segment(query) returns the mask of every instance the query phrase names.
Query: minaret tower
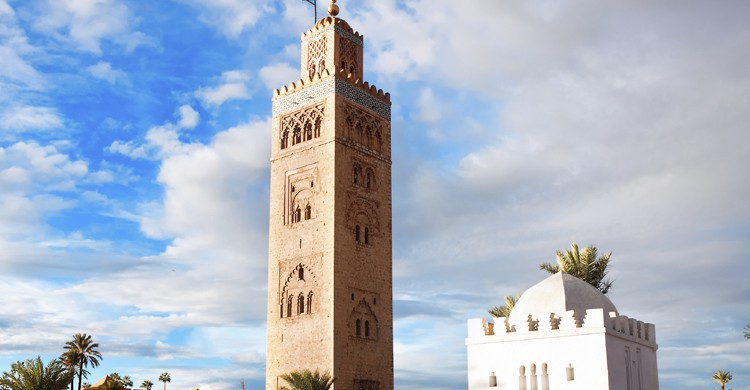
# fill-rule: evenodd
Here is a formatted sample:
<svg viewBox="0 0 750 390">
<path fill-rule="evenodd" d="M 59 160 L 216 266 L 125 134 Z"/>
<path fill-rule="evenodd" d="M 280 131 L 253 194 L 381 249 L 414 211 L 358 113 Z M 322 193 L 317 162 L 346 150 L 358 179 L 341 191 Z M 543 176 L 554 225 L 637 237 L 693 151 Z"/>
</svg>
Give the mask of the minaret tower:
<svg viewBox="0 0 750 390">
<path fill-rule="evenodd" d="M 267 360 L 266 389 L 277 389 L 287 384 L 279 376 L 292 371 L 305 369 L 329 371 L 336 377 L 334 388 L 340 390 L 393 390 L 393 375 L 391 154 L 390 95 L 363 81 L 363 37 L 337 16 L 339 9 L 333 0 L 328 15 L 301 36 L 301 79 L 274 92 L 270 203 Z"/>
</svg>

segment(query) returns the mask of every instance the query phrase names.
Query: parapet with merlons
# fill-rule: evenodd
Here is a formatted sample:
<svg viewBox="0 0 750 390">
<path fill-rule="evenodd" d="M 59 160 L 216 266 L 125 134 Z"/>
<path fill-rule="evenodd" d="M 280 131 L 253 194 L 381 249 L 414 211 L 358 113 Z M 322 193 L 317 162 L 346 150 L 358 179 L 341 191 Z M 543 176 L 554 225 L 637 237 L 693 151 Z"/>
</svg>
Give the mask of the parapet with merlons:
<svg viewBox="0 0 750 390">
<path fill-rule="evenodd" d="M 469 330 L 468 337 L 492 336 L 496 337 L 522 335 L 522 334 L 533 335 L 555 337 L 555 332 L 568 334 L 591 333 L 587 331 L 603 331 L 609 334 L 656 348 L 655 325 L 650 323 L 645 323 L 629 317 L 611 312 L 605 314 L 603 309 L 588 309 L 582 316 L 571 310 L 559 315 L 552 313 L 528 314 L 526 322 L 510 324 L 507 317 L 493 318 L 489 320 L 485 319 L 472 319 L 468 321 Z"/>
<path fill-rule="evenodd" d="M 321 73 L 316 73 L 311 77 L 304 78 L 290 84 L 274 91 L 273 100 L 301 90 L 315 83 L 324 81 L 334 76 L 333 72 L 326 70 Z M 385 92 L 374 85 L 370 85 L 367 81 L 363 82 L 359 79 L 355 79 L 353 75 L 349 74 L 344 74 L 344 70 L 339 70 L 339 78 L 347 81 L 352 85 L 385 103 L 391 103 L 390 93 Z"/>
<path fill-rule="evenodd" d="M 350 34 L 354 37 L 361 41 L 362 41 L 364 37 L 353 29 L 345 20 L 338 18 L 330 17 L 330 16 L 318 20 L 312 28 L 305 32 L 301 33 L 301 39 L 304 40 L 315 35 L 324 30 L 332 26 L 335 28 L 339 29 L 346 33 Z"/>
</svg>

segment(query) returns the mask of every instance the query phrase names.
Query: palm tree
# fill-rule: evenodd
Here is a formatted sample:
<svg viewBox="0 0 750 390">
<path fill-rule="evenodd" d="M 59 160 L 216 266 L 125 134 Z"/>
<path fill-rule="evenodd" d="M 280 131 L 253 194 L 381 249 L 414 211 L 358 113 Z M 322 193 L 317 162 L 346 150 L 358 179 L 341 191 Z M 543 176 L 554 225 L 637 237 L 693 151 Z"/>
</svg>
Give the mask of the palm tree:
<svg viewBox="0 0 750 390">
<path fill-rule="evenodd" d="M 147 390 L 151 390 L 153 386 L 153 382 L 152 382 L 149 380 L 145 380 L 141 383 L 140 388 Z"/>
<path fill-rule="evenodd" d="M 282 387 L 282 390 L 329 390 L 333 385 L 335 379 L 328 371 L 321 373 L 318 369 L 314 372 L 308 369 L 298 371 L 293 371 L 287 374 L 281 375 L 281 378 L 287 382 L 292 387 Z"/>
<path fill-rule="evenodd" d="M 747 325 L 744 329 L 744 336 L 746 339 L 750 339 L 750 325 Z"/>
<path fill-rule="evenodd" d="M 0 388 L 11 390 L 66 390 L 71 379 L 76 373 L 69 371 L 62 361 L 58 359 L 51 360 L 45 368 L 40 356 L 35 359 L 29 359 L 23 362 L 12 363 L 10 372 L 4 372 L 0 378 Z"/>
<path fill-rule="evenodd" d="M 121 384 L 125 387 L 129 388 L 133 386 L 133 382 L 130 376 L 128 375 L 126 375 L 121 378 Z"/>
<path fill-rule="evenodd" d="M 490 315 L 496 318 L 505 317 L 509 317 L 510 313 L 520 297 L 520 294 L 515 297 L 511 295 L 505 296 L 504 299 L 505 305 L 495 306 L 489 309 L 488 312 Z"/>
<path fill-rule="evenodd" d="M 67 369 L 72 373 L 70 383 L 70 390 L 74 390 L 74 384 L 75 374 L 77 366 L 78 358 L 77 352 L 74 350 L 66 350 L 60 357 L 60 359 Z"/>
<path fill-rule="evenodd" d="M 88 376 L 88 373 L 85 369 L 89 364 L 93 367 L 98 367 L 99 363 L 99 359 L 103 359 L 100 352 L 95 349 L 99 347 L 99 343 L 93 343 L 90 335 L 83 333 L 78 333 L 73 336 L 73 340 L 66 342 L 64 355 L 70 354 L 75 357 L 77 365 L 78 381 L 78 390 L 81 390 L 82 378 Z"/>
<path fill-rule="evenodd" d="M 713 380 L 717 382 L 721 385 L 721 390 L 724 390 L 725 386 L 725 384 L 732 380 L 732 375 L 727 371 L 718 371 L 713 374 L 712 379 Z"/>
<path fill-rule="evenodd" d="M 166 390 L 166 384 L 167 382 L 171 382 L 171 377 L 169 373 L 167 372 L 163 372 L 159 377 L 159 381 L 164 382 L 164 390 Z"/>
<path fill-rule="evenodd" d="M 557 264 L 545 263 L 541 264 L 539 268 L 553 274 L 555 274 L 561 271 L 576 277 L 599 289 L 603 294 L 607 294 L 612 286 L 613 281 L 605 280 L 612 252 L 598 257 L 597 247 L 591 245 L 585 248 L 580 253 L 576 243 L 572 243 L 571 248 L 564 252 L 556 251 Z"/>
</svg>

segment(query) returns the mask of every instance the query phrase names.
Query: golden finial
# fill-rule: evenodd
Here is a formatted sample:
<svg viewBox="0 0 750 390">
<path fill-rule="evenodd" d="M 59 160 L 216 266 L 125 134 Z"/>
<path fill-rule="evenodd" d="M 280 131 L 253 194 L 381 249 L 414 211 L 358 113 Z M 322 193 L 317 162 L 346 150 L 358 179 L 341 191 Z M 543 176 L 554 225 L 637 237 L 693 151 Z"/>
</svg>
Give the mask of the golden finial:
<svg viewBox="0 0 750 390">
<path fill-rule="evenodd" d="M 338 5 L 335 4 L 337 0 L 331 0 L 332 4 L 331 3 L 328 7 L 328 12 L 330 16 L 335 17 L 338 15 L 340 10 Z"/>
</svg>

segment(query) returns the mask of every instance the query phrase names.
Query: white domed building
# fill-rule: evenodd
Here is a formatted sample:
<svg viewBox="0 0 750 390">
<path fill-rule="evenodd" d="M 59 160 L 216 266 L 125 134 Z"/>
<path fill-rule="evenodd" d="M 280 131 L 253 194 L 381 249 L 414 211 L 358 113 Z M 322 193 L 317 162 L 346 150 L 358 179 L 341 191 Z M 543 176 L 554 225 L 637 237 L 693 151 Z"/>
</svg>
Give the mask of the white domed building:
<svg viewBox="0 0 750 390">
<path fill-rule="evenodd" d="M 468 390 L 488 389 L 551 390 L 575 389 L 588 390 L 658 390 L 658 379 L 655 334 L 655 326 L 619 314 L 614 304 L 597 289 L 577 278 L 562 272 L 551 276 L 525 291 L 507 318 L 473 319 L 468 320 L 468 336 L 466 340 L 468 360 Z"/>
</svg>

